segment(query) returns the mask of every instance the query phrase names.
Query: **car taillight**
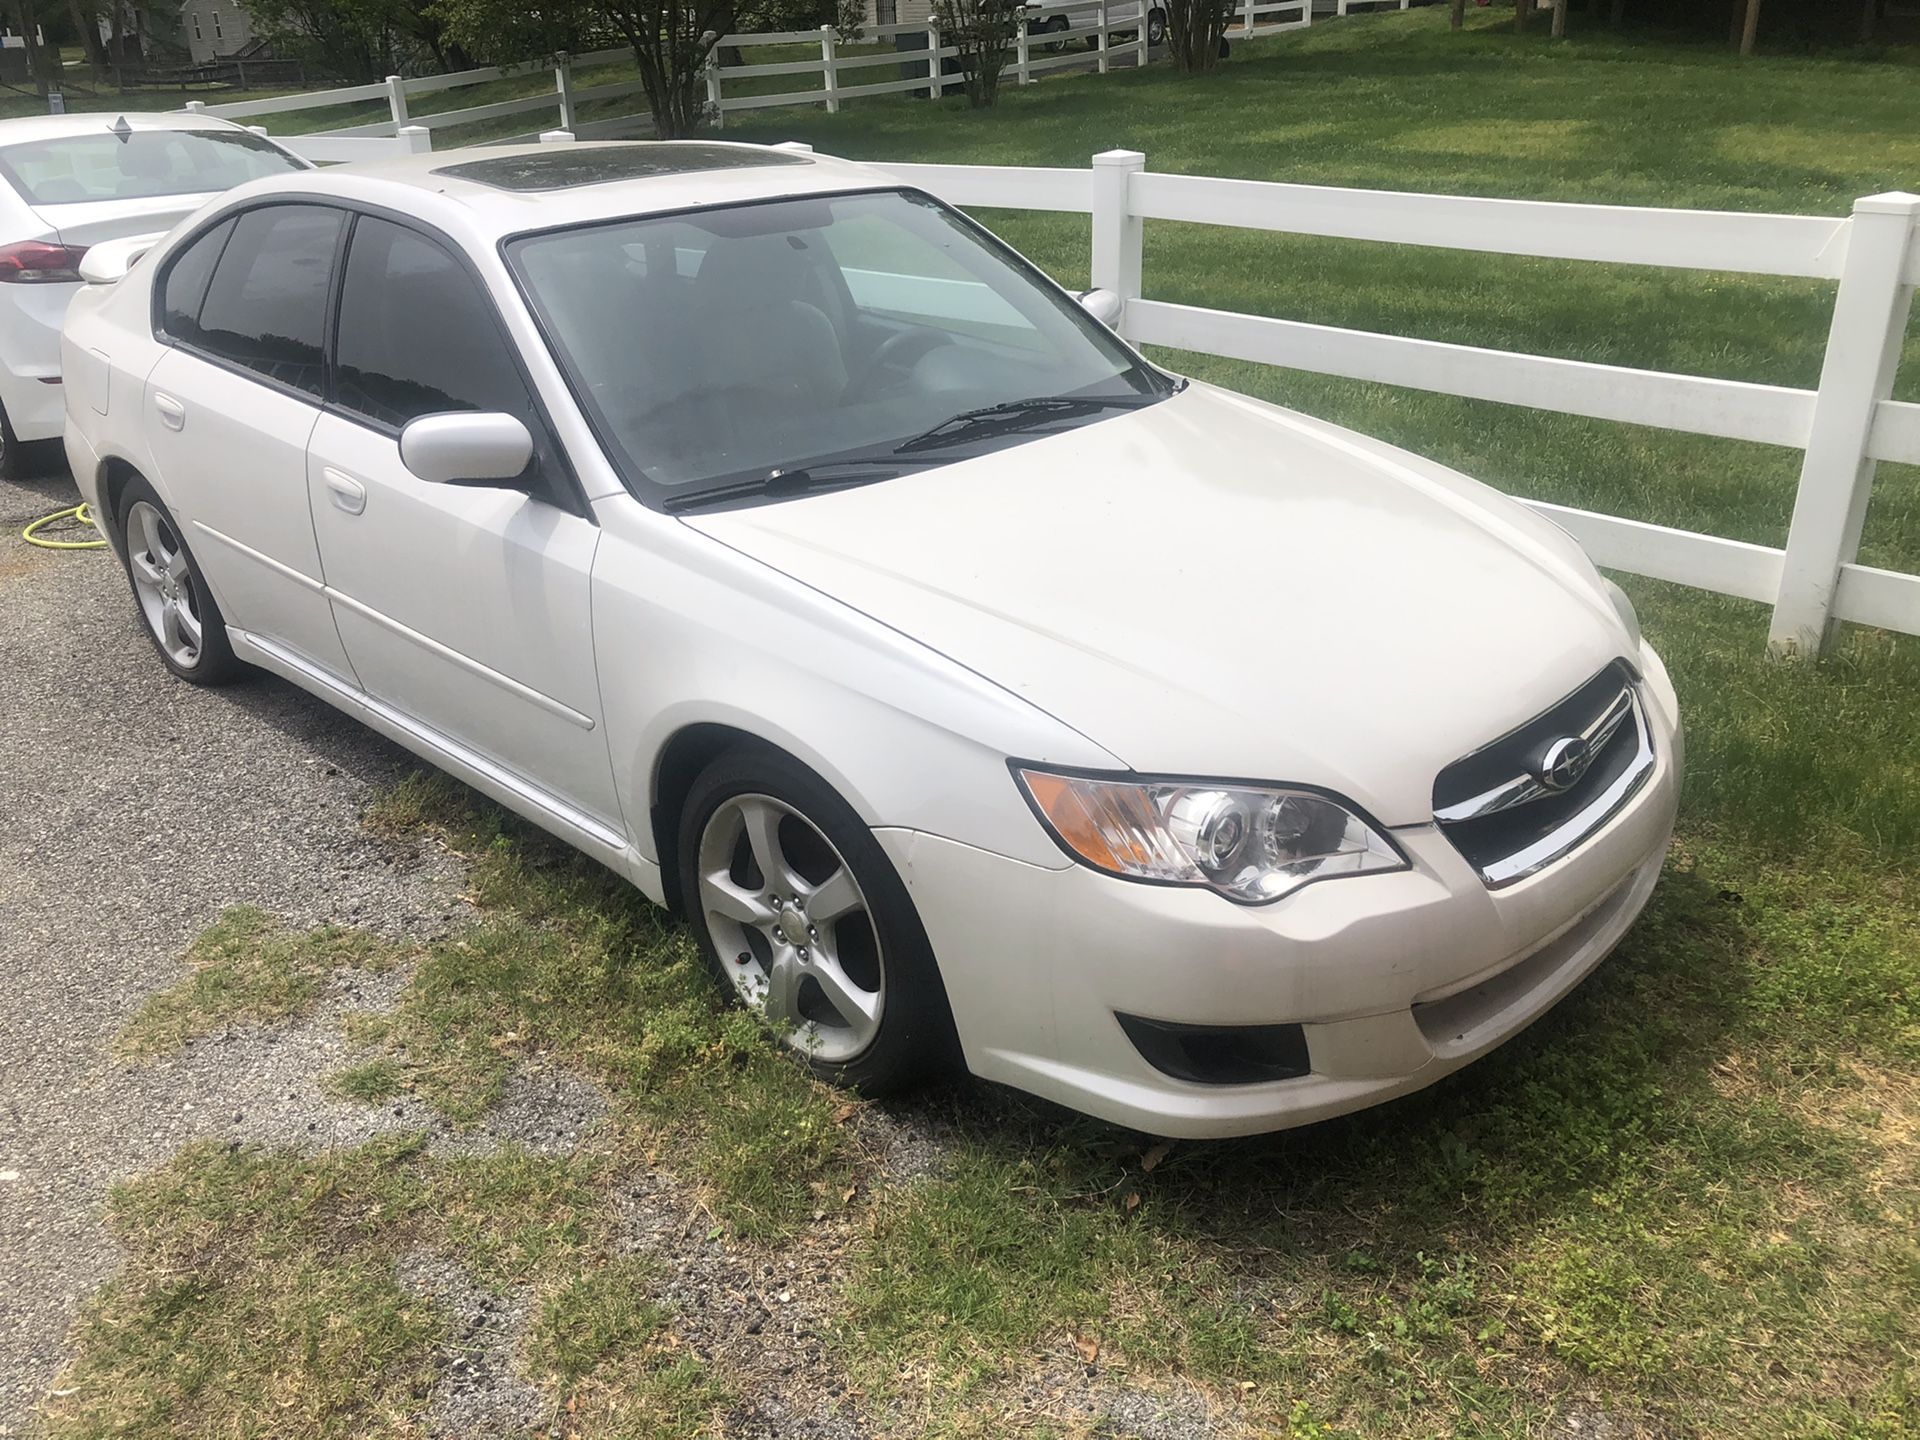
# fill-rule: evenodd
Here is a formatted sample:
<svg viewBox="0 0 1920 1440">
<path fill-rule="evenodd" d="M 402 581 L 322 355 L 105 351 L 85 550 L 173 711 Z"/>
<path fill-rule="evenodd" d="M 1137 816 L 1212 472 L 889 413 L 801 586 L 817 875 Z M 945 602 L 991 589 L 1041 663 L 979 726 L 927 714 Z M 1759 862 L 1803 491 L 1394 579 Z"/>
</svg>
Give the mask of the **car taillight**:
<svg viewBox="0 0 1920 1440">
<path fill-rule="evenodd" d="M 0 283 L 45 283 L 74 282 L 80 280 L 79 266 L 87 248 L 60 245 L 41 241 L 25 241 L 0 248 Z"/>
</svg>

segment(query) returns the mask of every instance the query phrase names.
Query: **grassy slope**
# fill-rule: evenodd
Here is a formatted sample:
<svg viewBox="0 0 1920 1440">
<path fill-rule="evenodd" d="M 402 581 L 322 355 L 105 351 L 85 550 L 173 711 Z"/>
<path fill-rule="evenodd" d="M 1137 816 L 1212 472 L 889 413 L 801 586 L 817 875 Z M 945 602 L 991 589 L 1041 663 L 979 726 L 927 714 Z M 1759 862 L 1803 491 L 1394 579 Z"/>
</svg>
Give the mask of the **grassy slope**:
<svg viewBox="0 0 1920 1440">
<path fill-rule="evenodd" d="M 931 1179 L 891 1182 L 839 1128 L 848 1110 L 775 1064 L 713 1005 L 684 943 L 593 869 L 434 784 L 410 787 L 381 809 L 388 828 L 438 827 L 478 857 L 483 925 L 430 951 L 395 1015 L 363 1034 L 382 1054 L 342 1083 L 372 1099 L 403 1085 L 468 1118 L 497 1090 L 516 1046 L 600 1076 L 616 1094 L 614 1158 L 666 1154 L 746 1244 L 817 1244 L 810 1208 L 849 1228 L 840 1341 L 851 1380 L 902 1434 L 1084 1434 L 1046 1398 L 1087 1365 L 1147 1388 L 1184 1377 L 1257 1434 L 1899 1436 L 1917 1434 L 1914 1316 L 1920 1304 L 1920 936 L 1911 879 L 1920 863 L 1920 646 L 1860 631 L 1823 667 L 1766 665 L 1760 607 L 1629 581 L 1684 695 L 1692 766 L 1679 843 L 1653 908 L 1611 962 L 1551 1017 L 1459 1078 L 1381 1111 L 1265 1140 L 1165 1150 L 1002 1094 L 935 1101 L 949 1163 Z M 1114 144 L 1144 149 L 1157 168 L 1485 193 L 1830 212 L 1920 172 L 1906 65 L 1777 60 L 1740 68 L 1712 52 L 1512 39 L 1484 16 L 1459 39 L 1417 11 L 1247 47 L 1216 80 L 1188 85 L 1165 73 L 1059 82 L 1009 96 L 998 116 L 880 101 L 837 118 L 777 116 L 742 135 L 803 138 L 850 155 L 1068 163 Z M 89 1319 L 60 1434 L 103 1434 L 131 1412 L 154 1434 L 238 1434 L 262 1392 L 303 1396 L 291 1434 L 343 1433 L 375 1396 L 403 1415 L 438 1320 L 403 1308 L 389 1281 L 394 1234 L 348 1223 L 366 1212 L 401 1218 L 408 1242 L 467 1252 L 472 1232 L 513 1228 L 526 1181 L 479 1207 L 434 1165 L 375 1152 L 334 1162 L 328 1250 L 315 1248 L 304 1209 L 269 1214 L 243 1196 L 311 1189 L 315 1162 L 195 1153 L 122 1194 L 117 1216 L 132 1262 Z M 1488 344 L 1808 384 L 1824 322 L 1822 288 L 1279 240 L 1154 225 L 1149 230 L 1149 294 Z M 1196 372 L 1382 433 L 1517 490 L 1777 541 L 1792 487 L 1792 457 L 1179 356 Z M 593 1171 L 579 1168 L 577 1240 L 533 1247 L 512 1273 L 548 1297 L 526 1361 L 562 1395 L 593 1392 L 664 1433 L 696 1422 L 706 1382 L 667 1375 L 654 1359 L 673 1319 L 620 1300 L 634 1286 L 596 1246 Z M 311 1329 L 287 1273 L 367 1317 L 362 1351 L 267 1364 L 237 1323 L 298 1339 Z M 1911 477 L 1886 473 L 1872 520 L 1874 554 L 1910 566 L 1920 554 Z M 995 223 L 1065 279 L 1085 273 L 1084 225 L 1009 215 Z M 409 1219 L 452 1185 L 458 1232 Z M 206 1368 L 209 1343 L 226 1384 L 177 1388 Z M 327 1387 L 340 1365 L 359 1367 L 353 1397 Z M 178 1399 L 165 1417 L 138 1408 L 154 1392 Z"/>
</svg>

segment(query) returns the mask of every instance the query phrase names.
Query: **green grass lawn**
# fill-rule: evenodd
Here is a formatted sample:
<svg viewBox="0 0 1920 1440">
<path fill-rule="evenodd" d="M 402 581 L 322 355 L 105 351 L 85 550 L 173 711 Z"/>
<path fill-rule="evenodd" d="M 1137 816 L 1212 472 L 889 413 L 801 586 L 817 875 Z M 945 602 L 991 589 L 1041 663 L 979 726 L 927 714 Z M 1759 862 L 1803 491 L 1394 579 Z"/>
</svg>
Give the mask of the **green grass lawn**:
<svg viewBox="0 0 1920 1440">
<path fill-rule="evenodd" d="M 898 1435 L 1089 1435 L 1093 1419 L 1050 1409 L 1044 1396 L 1089 1368 L 1134 1389 L 1196 1386 L 1226 1432 L 1275 1436 L 1920 1436 L 1920 922 L 1920 642 L 1852 629 L 1820 666 L 1766 663 L 1764 607 L 1627 578 L 1650 636 L 1668 657 L 1688 719 L 1690 772 L 1677 845 L 1648 915 L 1594 979 L 1522 1038 L 1437 1088 L 1378 1111 L 1263 1140 L 1159 1147 L 1012 1096 L 962 1091 L 895 1111 L 946 1136 L 935 1174 L 891 1180 L 844 1127 L 854 1106 L 803 1081 L 712 1000 L 679 932 L 603 875 L 438 781 L 409 785 L 371 818 L 396 835 L 433 829 L 477 859 L 478 926 L 427 948 L 398 1009 L 359 1035 L 374 1051 L 340 1086 L 373 1102 L 404 1089 L 465 1120 L 483 1110 L 521 1054 L 591 1072 L 614 1094 L 615 1132 L 602 1161 L 507 1168 L 497 1186 L 402 1148 L 315 1160 L 195 1150 L 116 1201 L 129 1267 L 85 1319 L 55 1434 L 250 1434 L 261 1395 L 284 1395 L 280 1434 L 406 1434 L 440 1322 L 395 1295 L 391 1259 L 402 1240 L 462 1255 L 491 1284 L 532 1286 L 540 1303 L 524 1363 L 582 1434 L 718 1434 L 743 1384 L 735 1356 L 671 1362 L 676 1315 L 639 1302 L 600 1210 L 622 1164 L 662 1163 L 699 1188 L 730 1243 L 777 1260 L 828 1245 L 839 1271 L 835 1340 L 853 1392 Z M 1159 170 L 1488 194 L 1839 214 L 1854 196 L 1920 182 L 1915 55 L 1733 62 L 1717 51 L 1581 32 L 1559 47 L 1480 13 L 1458 38 L 1433 9 L 1336 24 L 1242 47 L 1220 76 L 1185 82 L 1163 68 L 1008 92 L 996 114 L 891 100 L 731 127 L 729 137 L 799 138 L 848 157 L 1070 164 L 1113 145 L 1142 149 Z M 1508 348 L 1797 384 L 1814 381 L 1831 287 L 1300 240 L 1153 223 L 1146 234 L 1149 296 Z M 1180 368 L 1380 434 L 1516 492 L 1778 544 L 1791 502 L 1795 455 L 1186 356 Z M 193 1034 L 195 1006 L 287 1010 L 320 966 L 378 962 L 335 936 L 277 946 L 264 973 L 225 943 L 257 917 L 227 917 L 129 1041 Z M 1920 483 L 1883 466 L 1866 545 L 1879 563 L 1920 566 Z M 991 222 L 1065 281 L 1086 275 L 1084 222 L 996 213 Z M 309 1293 L 362 1320 L 352 1350 L 315 1316 Z"/>
</svg>

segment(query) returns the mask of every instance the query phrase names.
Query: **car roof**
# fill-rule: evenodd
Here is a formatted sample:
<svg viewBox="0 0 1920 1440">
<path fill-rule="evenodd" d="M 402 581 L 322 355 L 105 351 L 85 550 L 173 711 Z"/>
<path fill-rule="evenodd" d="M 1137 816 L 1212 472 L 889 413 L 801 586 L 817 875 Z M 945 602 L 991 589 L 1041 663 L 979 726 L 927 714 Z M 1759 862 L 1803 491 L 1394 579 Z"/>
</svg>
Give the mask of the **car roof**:
<svg viewBox="0 0 1920 1440">
<path fill-rule="evenodd" d="M 399 210 L 486 243 L 505 235 L 600 220 L 837 191 L 891 188 L 899 183 L 880 171 L 802 150 L 710 141 L 641 141 L 474 147 L 336 167 L 251 182 L 230 194 L 241 200 L 282 191 L 352 200 Z"/>
<path fill-rule="evenodd" d="M 143 112 L 129 110 L 19 117 L 0 120 L 0 146 L 111 131 L 122 121 L 133 131 L 192 131 L 233 130 L 243 128 L 218 117 L 189 111 Z"/>
</svg>

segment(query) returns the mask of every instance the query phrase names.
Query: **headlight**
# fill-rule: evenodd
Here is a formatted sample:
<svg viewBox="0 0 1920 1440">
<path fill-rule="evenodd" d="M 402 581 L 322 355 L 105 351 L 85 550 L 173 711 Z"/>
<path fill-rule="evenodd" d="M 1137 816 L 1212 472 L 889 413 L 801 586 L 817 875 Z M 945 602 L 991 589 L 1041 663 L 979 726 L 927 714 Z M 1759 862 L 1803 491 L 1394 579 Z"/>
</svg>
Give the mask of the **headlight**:
<svg viewBox="0 0 1920 1440">
<path fill-rule="evenodd" d="M 1632 652 L 1629 658 L 1636 660 L 1642 645 L 1642 636 L 1637 614 L 1629 598 L 1617 584 L 1603 578 L 1607 595 L 1621 621 L 1631 637 Z"/>
<path fill-rule="evenodd" d="M 1408 864 L 1390 840 L 1339 802 L 1312 791 L 1193 781 L 1132 781 L 1069 775 L 1016 767 L 1016 775 L 1040 818 L 1067 851 L 1094 868 L 1124 878 L 1171 884 L 1204 885 L 1240 902 L 1274 901 L 1316 878 L 1403 869 Z"/>
</svg>

